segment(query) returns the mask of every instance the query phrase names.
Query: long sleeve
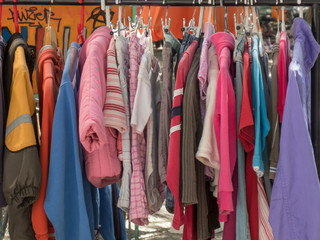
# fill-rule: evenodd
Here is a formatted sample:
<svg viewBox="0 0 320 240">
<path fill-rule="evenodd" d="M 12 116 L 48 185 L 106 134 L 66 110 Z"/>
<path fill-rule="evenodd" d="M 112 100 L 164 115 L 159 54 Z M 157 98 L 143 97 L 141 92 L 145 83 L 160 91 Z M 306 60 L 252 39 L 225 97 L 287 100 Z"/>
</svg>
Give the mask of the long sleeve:
<svg viewBox="0 0 320 240">
<path fill-rule="evenodd" d="M 68 77 L 70 72 L 75 72 L 76 66 L 69 66 L 70 61 L 70 56 L 77 56 L 79 46 L 75 47 L 72 44 L 67 58 L 66 67 L 64 71 L 62 83 L 60 87 L 54 114 L 52 126 L 52 131 L 50 159 L 48 179 L 48 183 L 46 191 L 46 197 L 44 203 L 44 208 L 50 221 L 54 225 L 56 239 L 70 239 L 75 238 L 81 240 L 92 239 L 93 227 L 90 222 L 87 211 L 89 211 L 87 204 L 86 206 L 87 191 L 85 192 L 88 182 L 84 183 L 82 174 L 83 164 L 83 160 L 81 156 L 81 149 L 78 131 L 76 101 L 71 80 L 73 76 Z"/>
<path fill-rule="evenodd" d="M 36 121 L 35 102 L 31 85 L 29 72 L 27 66 L 25 54 L 23 47 L 17 46 L 15 53 L 13 67 L 12 83 L 11 87 L 10 100 L 7 122 L 5 142 L 3 177 L 3 188 L 6 200 L 10 210 L 9 215 L 10 219 L 9 231 L 12 236 L 11 239 L 16 240 L 21 239 L 25 236 L 33 237 L 33 231 L 31 223 L 31 204 L 38 199 L 41 182 L 41 168 L 39 159 L 36 135 Z"/>
<path fill-rule="evenodd" d="M 280 145 L 280 154 L 271 199 L 270 214 L 269 221 L 272 227 L 275 240 L 290 239 L 299 239 L 318 240 L 320 233 L 319 225 L 320 223 L 320 207 L 319 203 L 320 199 L 320 186 L 314 156 L 310 133 L 308 127 L 308 114 L 305 113 L 312 107 L 307 103 L 311 93 L 311 89 L 306 88 L 311 84 L 310 72 L 320 52 L 320 46 L 314 38 L 310 28 L 307 22 L 300 18 L 295 18 L 292 31 L 295 42 L 293 53 L 293 59 L 289 68 L 289 80 L 281 130 Z"/>
<path fill-rule="evenodd" d="M 211 39 L 217 51 L 219 59 L 220 71 L 218 77 L 216 103 L 214 117 L 214 124 L 217 140 L 220 158 L 220 168 L 218 190 L 218 202 L 220 214 L 220 221 L 226 222 L 229 214 L 234 211 L 235 208 L 232 197 L 234 189 L 232 179 L 236 162 L 236 107 L 235 96 L 231 77 L 230 68 L 231 55 L 230 51 L 233 51 L 234 47 L 234 40 L 232 36 L 227 33 L 217 33 L 212 35 Z"/>
</svg>

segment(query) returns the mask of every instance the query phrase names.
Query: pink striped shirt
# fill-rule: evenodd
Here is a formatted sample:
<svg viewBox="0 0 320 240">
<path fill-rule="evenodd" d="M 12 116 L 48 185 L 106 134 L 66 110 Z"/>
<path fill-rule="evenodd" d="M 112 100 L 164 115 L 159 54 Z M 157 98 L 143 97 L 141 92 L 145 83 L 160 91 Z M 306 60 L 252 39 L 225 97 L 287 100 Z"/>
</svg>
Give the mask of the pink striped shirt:
<svg viewBox="0 0 320 240">
<path fill-rule="evenodd" d="M 271 226 L 268 220 L 269 216 L 269 207 L 268 203 L 262 180 L 262 178 L 258 178 L 258 206 L 259 226 L 259 240 L 272 240 L 274 239 Z"/>
<path fill-rule="evenodd" d="M 124 103 L 121 90 L 119 75 L 117 68 L 116 56 L 115 51 L 115 43 L 113 37 L 110 41 L 109 47 L 107 51 L 106 89 L 106 97 L 104 105 L 104 122 L 105 126 L 117 129 L 120 133 L 124 133 L 127 129 L 127 125 L 125 112 Z"/>
</svg>

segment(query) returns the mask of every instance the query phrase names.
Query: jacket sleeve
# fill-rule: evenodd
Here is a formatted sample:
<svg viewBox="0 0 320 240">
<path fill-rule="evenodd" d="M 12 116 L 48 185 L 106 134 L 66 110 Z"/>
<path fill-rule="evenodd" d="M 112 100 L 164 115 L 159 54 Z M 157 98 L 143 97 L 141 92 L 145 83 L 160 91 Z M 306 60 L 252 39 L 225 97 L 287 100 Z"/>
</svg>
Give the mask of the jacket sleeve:
<svg viewBox="0 0 320 240">
<path fill-rule="evenodd" d="M 15 54 L 13 69 L 11 95 L 10 105 L 8 113 L 7 123 L 5 136 L 5 142 L 3 180 L 3 186 L 5 197 L 9 205 L 16 208 L 24 208 L 29 206 L 38 198 L 41 181 L 41 170 L 38 152 L 37 142 L 35 130 L 36 126 L 35 101 L 34 98 L 28 70 L 25 59 L 24 51 L 22 47 L 18 47 Z"/>
</svg>

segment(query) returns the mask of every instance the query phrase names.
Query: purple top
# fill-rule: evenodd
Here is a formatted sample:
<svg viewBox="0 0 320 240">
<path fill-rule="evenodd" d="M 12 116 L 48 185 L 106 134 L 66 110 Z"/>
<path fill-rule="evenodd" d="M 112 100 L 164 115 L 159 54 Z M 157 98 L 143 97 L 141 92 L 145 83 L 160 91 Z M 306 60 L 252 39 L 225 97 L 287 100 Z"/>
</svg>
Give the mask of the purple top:
<svg viewBox="0 0 320 240">
<path fill-rule="evenodd" d="M 312 35 L 309 25 L 302 18 L 295 18 L 293 26 L 293 36 L 295 40 L 295 44 L 293 52 L 293 58 L 289 68 L 289 79 L 287 91 L 286 103 L 284 109 L 283 121 L 281 130 L 280 149 L 279 161 L 271 198 L 270 214 L 269 221 L 272 227 L 275 240 L 292 239 L 302 239 L 315 240 L 319 239 L 320 233 L 320 188 L 311 139 L 308 127 L 310 120 L 310 88 L 310 71 L 316 60 L 320 51 L 320 47 Z"/>
<path fill-rule="evenodd" d="M 211 40 L 210 38 L 213 33 L 214 35 L 214 29 L 213 25 L 209 22 L 205 23 L 205 30 L 203 42 L 201 51 L 198 76 L 199 81 L 200 99 L 200 104 L 202 120 L 204 119 L 204 117 L 206 109 L 206 98 L 207 88 L 208 82 L 207 84 L 208 63 L 208 50 L 211 44 Z"/>
</svg>

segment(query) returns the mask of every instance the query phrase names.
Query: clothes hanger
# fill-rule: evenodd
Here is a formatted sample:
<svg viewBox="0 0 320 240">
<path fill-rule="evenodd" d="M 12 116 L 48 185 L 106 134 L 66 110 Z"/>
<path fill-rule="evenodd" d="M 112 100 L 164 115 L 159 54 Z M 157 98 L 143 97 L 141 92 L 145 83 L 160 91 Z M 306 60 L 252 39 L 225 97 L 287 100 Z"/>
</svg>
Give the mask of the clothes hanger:
<svg viewBox="0 0 320 240">
<path fill-rule="evenodd" d="M 195 23 L 195 12 L 196 14 L 197 7 L 195 7 L 195 8 L 192 19 L 189 21 L 189 25 L 185 28 L 185 33 L 190 33 L 191 31 L 194 35 L 195 33 L 196 28 Z"/>
<path fill-rule="evenodd" d="M 280 38 L 280 27 L 279 12 L 279 6 L 277 9 L 277 30 L 276 39 L 276 43 L 279 44 Z"/>
<path fill-rule="evenodd" d="M 106 26 L 110 28 L 111 26 L 111 22 L 110 11 L 110 7 L 109 6 L 105 6 L 106 12 Z"/>
<path fill-rule="evenodd" d="M 281 6 L 282 18 L 281 31 L 286 31 L 285 24 L 285 7 L 283 6 Z M 283 3 L 283 0 L 280 0 L 280 3 Z"/>
<path fill-rule="evenodd" d="M 216 22 L 216 9 L 215 0 L 213 0 L 214 10 L 214 26 L 216 30 L 216 25 L 217 27 Z"/>
<path fill-rule="evenodd" d="M 55 31 L 50 25 L 50 23 L 52 11 L 53 0 L 51 0 L 51 2 L 49 10 L 48 25 L 45 29 L 45 33 L 43 39 L 43 46 L 46 45 L 50 45 L 55 49 L 57 50 L 58 46 L 57 36 Z"/>
<path fill-rule="evenodd" d="M 205 7 L 200 7 L 200 11 L 199 18 L 198 26 L 196 30 L 196 37 L 199 38 L 201 34 L 202 27 L 204 19 L 204 15 Z"/>
<path fill-rule="evenodd" d="M 147 37 L 148 35 L 150 30 L 151 20 L 152 22 L 151 11 L 151 6 L 149 6 L 148 21 L 148 22 L 149 23 L 145 24 L 142 16 L 140 19 L 141 28 L 143 28 L 145 30 L 146 34 Z"/>
<path fill-rule="evenodd" d="M 224 20 L 225 30 L 223 31 L 228 32 L 229 32 L 228 27 L 227 19 L 228 17 L 228 11 L 227 7 L 225 7 L 225 11 Z"/>
<path fill-rule="evenodd" d="M 168 7 L 167 5 L 165 18 L 164 21 L 162 17 L 161 20 L 162 27 L 163 33 L 164 36 L 166 32 L 167 33 L 168 33 L 170 28 L 171 19 L 169 18 L 168 20 Z"/>
<path fill-rule="evenodd" d="M 259 49 L 260 57 L 263 57 L 264 55 L 263 37 L 260 25 L 259 16 L 259 12 L 258 8 L 256 9 L 257 17 L 258 28 L 259 44 Z"/>
<path fill-rule="evenodd" d="M 253 26 L 253 32 L 256 33 L 258 32 L 257 26 L 256 15 L 256 9 L 254 5 L 253 7 L 253 0 L 251 0 L 251 10 L 252 14 Z"/>
<path fill-rule="evenodd" d="M 14 17 L 15 31 L 17 34 L 19 31 L 18 17 L 17 8 L 17 0 L 13 0 L 14 1 L 12 2 L 16 4 L 13 4 Z"/>
<path fill-rule="evenodd" d="M 135 27 L 134 28 L 134 32 L 137 33 L 137 30 L 141 28 L 140 20 L 141 18 L 142 10 L 142 6 L 140 6 L 140 10 L 138 18 L 136 15 Z"/>
<path fill-rule="evenodd" d="M 212 23 L 212 18 L 211 20 L 212 16 L 212 11 L 213 7 L 209 7 L 209 13 L 207 22 Z M 209 2 L 209 4 L 210 4 L 210 3 Z"/>
<path fill-rule="evenodd" d="M 299 7 L 299 17 L 302 18 L 303 18 L 303 6 L 301 6 L 302 0 L 297 0 L 297 4 L 299 5 L 298 9 Z"/>
<path fill-rule="evenodd" d="M 82 3 L 84 2 L 81 0 L 79 0 L 79 4 L 81 4 L 81 9 L 80 24 L 78 24 L 78 35 L 76 39 L 76 42 L 79 42 L 80 39 L 83 45 L 84 41 L 85 43 L 84 35 L 83 37 L 84 21 L 84 5 Z"/>
<path fill-rule="evenodd" d="M 123 8 L 123 28 L 124 26 L 127 30 L 128 28 L 126 25 L 125 11 L 125 5 Z"/>
<path fill-rule="evenodd" d="M 119 36 L 123 33 L 124 33 L 123 31 L 127 30 L 127 26 L 123 27 L 121 22 L 122 14 L 122 6 L 119 6 L 119 7 L 117 26 L 118 27 L 114 28 L 113 23 L 110 23 L 110 27 L 111 29 L 110 34 L 113 35 L 115 34 L 113 33 L 117 33 L 118 37 Z M 125 34 L 121 35 L 124 36 L 124 35 Z"/>
</svg>

